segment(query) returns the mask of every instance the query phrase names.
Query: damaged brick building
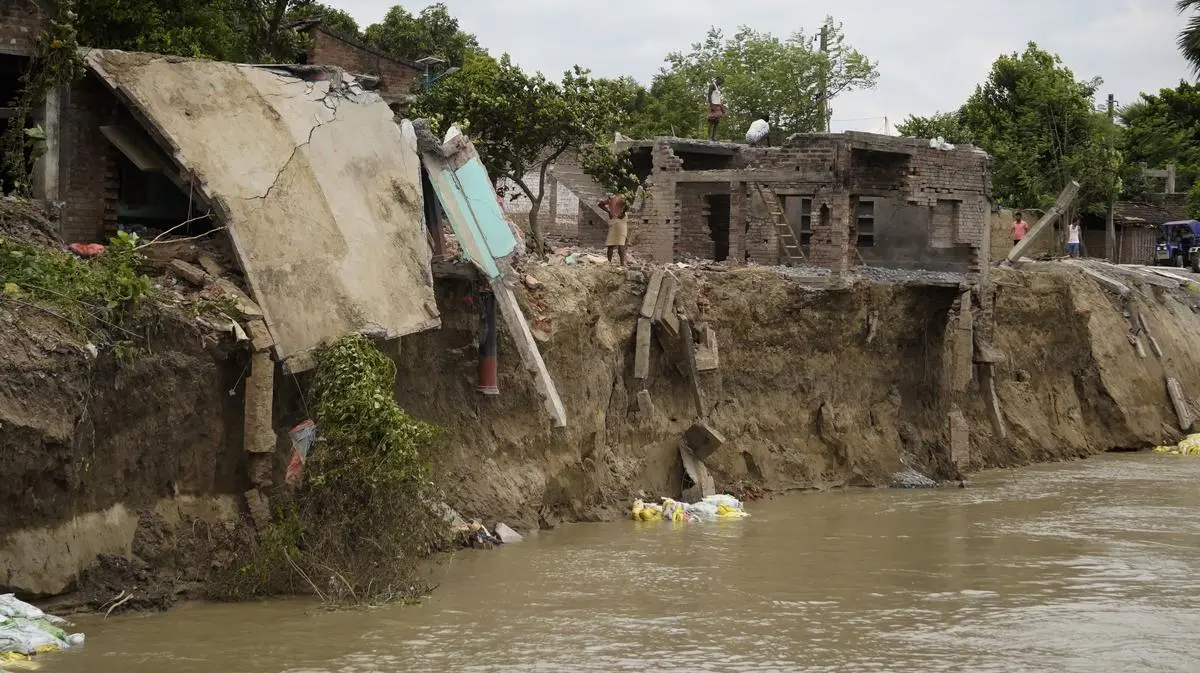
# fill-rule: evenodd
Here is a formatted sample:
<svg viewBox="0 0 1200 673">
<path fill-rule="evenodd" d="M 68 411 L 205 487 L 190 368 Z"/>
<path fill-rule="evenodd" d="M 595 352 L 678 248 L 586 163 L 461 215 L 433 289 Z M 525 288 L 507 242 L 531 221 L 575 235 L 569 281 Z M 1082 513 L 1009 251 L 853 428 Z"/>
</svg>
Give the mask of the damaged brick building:
<svg viewBox="0 0 1200 673">
<path fill-rule="evenodd" d="M 842 273 L 855 265 L 979 274 L 987 263 L 990 179 L 988 155 L 975 148 L 937 149 L 926 141 L 857 132 L 795 135 L 780 147 L 754 148 L 742 145 L 672 138 L 627 143 L 633 168 L 646 185 L 645 203 L 631 216 L 629 245 L 637 255 L 658 261 L 699 258 L 773 265 L 804 262 Z M 578 239 L 581 245 L 602 246 L 606 230 L 600 214 L 580 197 Z"/>
<path fill-rule="evenodd" d="M 171 168 L 171 160 L 144 131 L 141 121 L 94 72 L 88 72 L 79 80 L 52 90 L 28 116 L 27 126 L 41 126 L 45 134 L 45 152 L 35 165 L 30 179 L 34 197 L 54 205 L 61 236 L 70 242 L 103 242 L 120 228 L 143 226 L 159 229 L 190 222 L 180 233 L 198 233 L 211 226 L 186 179 Z M 356 41 L 333 32 L 318 21 L 304 21 L 288 27 L 309 36 L 309 49 L 300 60 L 307 66 L 336 66 L 354 75 L 361 87 L 377 92 L 395 113 L 406 109 L 422 75 L 417 65 L 390 58 Z M 0 95 L 10 107 L 21 92 L 21 82 L 46 21 L 58 10 L 52 0 L 0 0 Z M 15 108 L 0 107 L 0 134 L 15 116 Z"/>
</svg>

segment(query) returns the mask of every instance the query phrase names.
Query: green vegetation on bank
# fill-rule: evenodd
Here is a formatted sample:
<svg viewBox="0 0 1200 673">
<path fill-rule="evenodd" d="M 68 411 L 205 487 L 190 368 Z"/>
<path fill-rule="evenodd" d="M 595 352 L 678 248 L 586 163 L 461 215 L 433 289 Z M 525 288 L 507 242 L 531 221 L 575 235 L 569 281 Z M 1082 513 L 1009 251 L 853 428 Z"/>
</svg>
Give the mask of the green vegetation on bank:
<svg viewBox="0 0 1200 673">
<path fill-rule="evenodd" d="M 305 465 L 302 485 L 292 494 L 278 496 L 274 521 L 231 583 L 224 588 L 226 598 L 243 598 L 301 588 L 330 603 L 368 604 L 417 598 L 428 590 L 420 575 L 420 566 L 429 554 L 445 547 L 449 540 L 447 524 L 430 505 L 437 495 L 428 458 L 440 429 L 413 418 L 395 403 L 396 364 L 361 335 L 350 335 L 319 351 L 311 386 L 312 408 L 319 431 L 318 439 Z"/>
</svg>

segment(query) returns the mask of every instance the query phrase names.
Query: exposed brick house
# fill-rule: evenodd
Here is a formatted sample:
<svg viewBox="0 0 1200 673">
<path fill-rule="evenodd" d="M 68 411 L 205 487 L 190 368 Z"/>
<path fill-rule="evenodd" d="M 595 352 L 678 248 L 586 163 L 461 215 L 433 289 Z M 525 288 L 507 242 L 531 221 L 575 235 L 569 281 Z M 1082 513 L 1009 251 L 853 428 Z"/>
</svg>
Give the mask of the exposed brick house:
<svg viewBox="0 0 1200 673">
<path fill-rule="evenodd" d="M 300 21 L 291 25 L 291 28 L 308 36 L 310 45 L 304 60 L 304 64 L 337 66 L 356 76 L 369 76 L 363 79 L 376 79 L 377 90 L 393 109 L 399 111 L 407 107 L 422 83 L 423 69 L 418 65 L 388 56 L 356 39 L 331 31 L 318 19 Z"/>
<path fill-rule="evenodd" d="M 31 112 L 28 124 L 40 124 L 46 132 L 47 151 L 34 168 L 32 179 L 34 195 L 51 203 L 64 202 L 60 211 L 61 234 L 68 240 L 97 241 L 115 229 L 118 197 L 119 153 L 100 131 L 100 127 L 117 123 L 118 102 L 94 75 L 89 74 L 80 81 L 51 91 L 43 105 Z M 45 20 L 57 10 L 51 0 L 0 0 L 0 90 L 5 106 L 12 106 L 20 91 L 20 78 L 27 68 Z M 5 127 L 12 116 L 11 107 L 4 107 L 3 117 Z"/>
<path fill-rule="evenodd" d="M 781 210 L 807 262 L 841 272 L 860 262 L 879 267 L 923 269 L 978 274 L 986 269 L 990 212 L 989 156 L 976 148 L 933 149 L 927 141 L 855 132 L 839 134 L 804 134 L 791 137 L 782 147 L 754 148 L 736 144 L 668 138 L 631 143 L 630 160 L 647 187 L 645 206 L 631 217 L 629 246 L 638 254 L 659 261 L 698 258 L 778 264 L 785 260 L 774 217 Z M 579 207 L 578 240 L 583 245 L 602 245 L 607 231 L 598 213 L 583 203 Z"/>
</svg>

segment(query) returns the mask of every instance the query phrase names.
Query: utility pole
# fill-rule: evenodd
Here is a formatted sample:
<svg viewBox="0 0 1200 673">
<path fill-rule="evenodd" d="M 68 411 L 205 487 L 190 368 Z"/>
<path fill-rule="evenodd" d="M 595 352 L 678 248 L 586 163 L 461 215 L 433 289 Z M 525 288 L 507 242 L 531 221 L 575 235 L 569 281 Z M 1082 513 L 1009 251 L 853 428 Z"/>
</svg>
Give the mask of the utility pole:
<svg viewBox="0 0 1200 673">
<path fill-rule="evenodd" d="M 828 24 L 821 26 L 819 47 L 823 60 L 819 76 L 819 85 L 820 107 L 825 133 L 831 133 L 831 111 L 828 100 L 828 76 L 829 68 L 828 45 Z"/>
<path fill-rule="evenodd" d="M 1118 262 L 1117 256 L 1114 216 L 1114 203 L 1116 196 L 1113 192 L 1116 184 L 1115 174 L 1110 176 L 1109 185 L 1109 201 L 1106 216 L 1105 255 L 1108 260 L 1114 263 Z M 1110 125 L 1115 124 L 1115 102 L 1114 95 L 1110 93 L 1107 98 L 1107 109 Z M 1113 164 L 1113 135 L 1110 131 L 1110 138 L 1108 152 L 1106 158 L 1107 168 L 1110 172 L 1115 170 Z"/>
</svg>

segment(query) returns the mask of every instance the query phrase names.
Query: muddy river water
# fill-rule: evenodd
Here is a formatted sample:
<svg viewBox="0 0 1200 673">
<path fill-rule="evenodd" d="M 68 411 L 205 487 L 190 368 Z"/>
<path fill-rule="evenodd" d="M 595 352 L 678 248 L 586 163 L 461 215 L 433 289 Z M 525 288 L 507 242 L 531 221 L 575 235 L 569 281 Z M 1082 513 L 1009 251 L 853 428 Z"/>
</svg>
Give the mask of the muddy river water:
<svg viewBox="0 0 1200 673">
<path fill-rule="evenodd" d="M 403 671 L 1076 671 L 1089 673 L 1200 670 L 1200 458 L 1116 454 L 1083 462 L 977 475 L 970 488 L 930 491 L 858 490 L 790 495 L 748 505 L 752 518 L 724 523 L 681 525 L 623 522 L 566 526 L 499 550 L 458 554 L 444 571 L 444 585 L 422 606 L 347 613 L 323 613 L 300 601 L 239 605 L 188 605 L 167 614 L 80 620 L 88 639 L 84 650 L 42 657 L 43 671 L 81 673 L 355 673 Z"/>
</svg>

